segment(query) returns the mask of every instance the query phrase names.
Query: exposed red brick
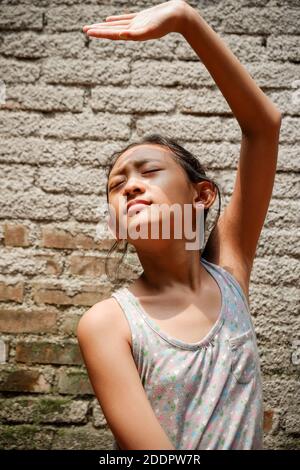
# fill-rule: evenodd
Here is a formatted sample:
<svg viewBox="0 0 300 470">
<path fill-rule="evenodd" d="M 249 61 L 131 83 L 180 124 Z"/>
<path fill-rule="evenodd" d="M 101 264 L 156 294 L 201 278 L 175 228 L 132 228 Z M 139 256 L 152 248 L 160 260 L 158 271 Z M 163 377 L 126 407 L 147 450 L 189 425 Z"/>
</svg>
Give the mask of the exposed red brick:
<svg viewBox="0 0 300 470">
<path fill-rule="evenodd" d="M 19 282 L 15 284 L 7 284 L 3 282 L 0 282 L 0 301 L 9 301 L 7 300 L 15 301 L 21 303 L 22 303 L 23 299 L 23 293 L 24 287 L 23 282 Z"/>
<path fill-rule="evenodd" d="M 0 307 L 0 331 L 7 333 L 34 333 L 46 331 L 54 331 L 56 327 L 57 311 L 48 309 L 40 311 L 36 310 L 27 311 L 23 309 L 8 309 Z"/>
<path fill-rule="evenodd" d="M 103 257 L 82 256 L 73 255 L 69 257 L 70 266 L 70 270 L 71 274 L 79 275 L 94 276 L 100 276 L 104 274 L 104 261 Z"/>
<path fill-rule="evenodd" d="M 50 274 L 59 275 L 62 273 L 63 269 L 62 264 L 59 263 L 59 259 L 56 256 L 52 255 L 42 255 L 38 254 L 34 257 L 44 259 L 46 263 L 46 272 Z"/>
<path fill-rule="evenodd" d="M 28 235 L 28 228 L 23 225 L 19 224 L 14 224 L 6 223 L 4 226 L 4 242 L 6 246 L 22 246 L 24 247 L 29 246 Z"/>
<path fill-rule="evenodd" d="M 83 364 L 82 358 L 79 347 L 77 343 L 70 343 L 64 342 L 64 343 L 40 342 L 25 342 L 21 341 L 16 346 L 16 362 L 48 364 L 70 364 L 79 365 Z"/>
<path fill-rule="evenodd" d="M 69 394 L 84 395 L 86 394 L 95 395 L 88 376 L 86 372 L 73 370 L 60 370 L 58 376 L 59 374 L 58 388 L 59 392 L 63 394 Z"/>
<path fill-rule="evenodd" d="M 69 232 L 65 230 L 61 229 L 57 229 L 49 227 L 43 227 L 42 232 L 42 245 L 49 248 L 70 249 L 108 249 L 111 245 L 111 241 L 107 240 L 102 240 L 96 241 L 90 236 L 80 233 L 73 235 Z"/>
<path fill-rule="evenodd" d="M 272 428 L 273 422 L 274 411 L 272 410 L 265 410 L 264 413 L 264 421 L 263 426 L 264 432 L 268 433 Z"/>
<path fill-rule="evenodd" d="M 27 392 L 46 393 L 50 391 L 51 385 L 40 371 L 27 369 L 25 370 L 22 369 L 18 370 L 0 370 L 0 391 L 8 391 Z"/>
<path fill-rule="evenodd" d="M 66 295 L 68 294 L 62 290 L 56 289 L 50 289 L 38 288 L 34 294 L 34 300 L 37 304 L 41 304 L 68 305 L 80 305 L 91 306 L 101 300 L 101 295 L 97 289 L 86 290 L 73 296 Z"/>
</svg>

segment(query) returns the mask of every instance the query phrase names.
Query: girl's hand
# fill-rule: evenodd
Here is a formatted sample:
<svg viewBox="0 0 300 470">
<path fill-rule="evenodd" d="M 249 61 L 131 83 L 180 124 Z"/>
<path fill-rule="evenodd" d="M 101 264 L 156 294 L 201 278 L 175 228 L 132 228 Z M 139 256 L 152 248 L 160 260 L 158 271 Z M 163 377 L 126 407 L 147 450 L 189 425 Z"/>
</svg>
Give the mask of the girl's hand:
<svg viewBox="0 0 300 470">
<path fill-rule="evenodd" d="M 122 39 L 138 41 L 142 41 L 161 38 L 171 32 L 181 32 L 181 25 L 183 21 L 185 8 L 189 5 L 183 0 L 171 0 L 147 9 L 137 13 L 132 13 L 107 17 L 106 22 L 84 26 L 83 30 L 88 36 L 117 40 Z"/>
</svg>

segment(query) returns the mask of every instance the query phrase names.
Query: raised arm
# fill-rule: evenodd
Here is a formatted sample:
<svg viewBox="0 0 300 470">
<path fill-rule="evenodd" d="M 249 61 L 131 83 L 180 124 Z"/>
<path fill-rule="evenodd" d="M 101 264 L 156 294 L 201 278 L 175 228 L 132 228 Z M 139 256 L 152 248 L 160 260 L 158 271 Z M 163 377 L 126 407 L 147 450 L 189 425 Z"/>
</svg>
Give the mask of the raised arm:
<svg viewBox="0 0 300 470">
<path fill-rule="evenodd" d="M 206 258 L 228 269 L 239 281 L 248 297 L 249 280 L 257 245 L 267 212 L 272 193 L 276 169 L 280 128 L 281 124 L 281 114 L 279 110 L 257 85 L 244 67 L 220 38 L 206 22 L 197 11 L 184 2 L 182 28 L 182 34 L 197 54 L 213 78 L 226 100 L 238 122 L 241 129 L 241 148 L 236 177 L 232 196 L 220 217 L 216 227 L 207 243 L 205 253 Z"/>
<path fill-rule="evenodd" d="M 183 0 L 172 0 L 136 13 L 107 17 L 106 22 L 83 26 L 83 31 L 92 37 L 118 40 L 123 39 L 137 41 L 149 40 L 162 37 L 171 32 L 178 32 L 187 40 L 209 72 L 229 105 L 241 129 L 241 149 L 232 197 L 223 212 L 205 247 L 204 257 L 210 261 L 220 265 L 232 273 L 240 283 L 247 297 L 249 293 L 249 281 L 259 237 L 264 223 L 272 193 L 276 170 L 281 119 L 280 111 L 258 86 L 244 67 L 214 30 L 209 26 L 199 12 Z"/>
</svg>

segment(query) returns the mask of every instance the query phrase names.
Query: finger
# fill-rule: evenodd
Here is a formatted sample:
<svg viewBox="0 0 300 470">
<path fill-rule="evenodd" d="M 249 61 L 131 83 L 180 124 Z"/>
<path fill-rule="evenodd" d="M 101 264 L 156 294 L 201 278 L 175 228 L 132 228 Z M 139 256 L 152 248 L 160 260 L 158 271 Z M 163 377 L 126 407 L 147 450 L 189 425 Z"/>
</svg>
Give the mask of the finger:
<svg viewBox="0 0 300 470">
<path fill-rule="evenodd" d="M 115 29 L 105 29 L 107 30 L 101 29 L 94 29 L 90 30 L 87 32 L 88 36 L 99 38 L 116 39 L 125 39 L 125 37 L 128 37 L 128 31 L 127 31 L 123 29 L 119 29 L 113 28 Z"/>
<path fill-rule="evenodd" d="M 121 26 L 127 25 L 131 22 L 127 20 L 122 20 L 124 21 L 113 21 L 105 23 L 99 23 L 91 25 L 86 25 L 83 27 L 83 31 L 86 32 L 91 29 L 104 28 L 110 27 L 113 26 L 118 26 L 123 25 Z"/>
<path fill-rule="evenodd" d="M 136 13 L 130 13 L 132 14 L 115 15 L 106 17 L 106 22 L 107 20 L 109 21 L 117 19 L 127 19 L 132 18 L 138 14 Z"/>
</svg>

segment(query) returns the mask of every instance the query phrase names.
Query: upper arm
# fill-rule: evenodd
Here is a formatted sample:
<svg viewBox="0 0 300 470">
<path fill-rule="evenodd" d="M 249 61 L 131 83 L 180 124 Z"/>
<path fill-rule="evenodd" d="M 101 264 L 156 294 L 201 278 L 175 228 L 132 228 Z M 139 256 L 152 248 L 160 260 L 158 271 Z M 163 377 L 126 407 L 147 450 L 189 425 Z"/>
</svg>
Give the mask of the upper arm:
<svg viewBox="0 0 300 470">
<path fill-rule="evenodd" d="M 158 421 L 145 392 L 132 355 L 130 345 L 118 326 L 117 319 L 111 299 L 107 299 L 96 304 L 87 311 L 80 320 L 77 329 L 77 336 L 80 348 L 92 386 L 109 426 L 117 441 L 122 449 L 175 449 Z"/>
<path fill-rule="evenodd" d="M 280 124 L 280 119 L 279 123 L 260 135 L 247 136 L 243 133 L 239 161 L 232 196 L 220 217 L 216 227 L 207 243 L 206 252 L 208 257 L 211 261 L 221 265 L 232 273 L 241 284 L 247 296 L 251 271 L 260 234 L 264 223 L 272 193 L 276 171 Z"/>
</svg>

